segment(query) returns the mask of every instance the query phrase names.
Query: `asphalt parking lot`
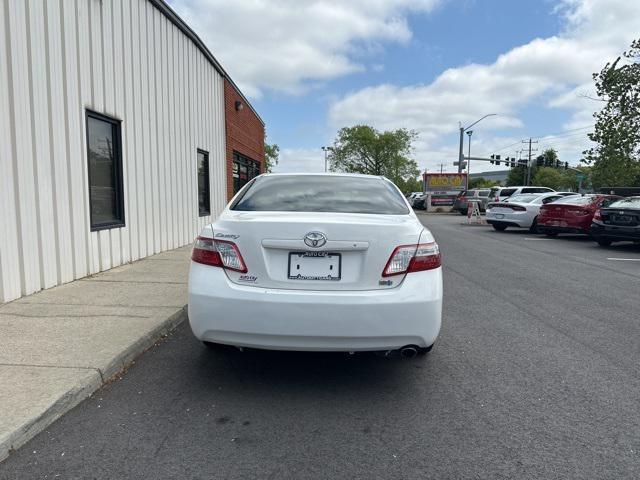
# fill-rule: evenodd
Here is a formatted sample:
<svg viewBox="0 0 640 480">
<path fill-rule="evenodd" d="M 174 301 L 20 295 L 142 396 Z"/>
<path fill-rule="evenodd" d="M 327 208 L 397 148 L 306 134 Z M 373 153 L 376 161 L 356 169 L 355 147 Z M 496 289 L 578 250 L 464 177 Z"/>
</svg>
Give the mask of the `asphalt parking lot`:
<svg viewBox="0 0 640 480">
<path fill-rule="evenodd" d="M 590 478 L 640 478 L 640 247 L 628 244 L 603 249 L 587 239 L 572 236 L 553 239 L 513 230 L 499 233 L 488 227 L 461 226 L 462 216 L 432 215 L 420 217 L 433 231 L 444 255 L 445 301 L 441 338 L 427 358 L 387 359 L 368 354 L 314 354 L 226 350 L 211 352 L 193 339 L 186 324 L 141 357 L 126 374 L 85 401 L 0 464 L 0 478 Z"/>
</svg>

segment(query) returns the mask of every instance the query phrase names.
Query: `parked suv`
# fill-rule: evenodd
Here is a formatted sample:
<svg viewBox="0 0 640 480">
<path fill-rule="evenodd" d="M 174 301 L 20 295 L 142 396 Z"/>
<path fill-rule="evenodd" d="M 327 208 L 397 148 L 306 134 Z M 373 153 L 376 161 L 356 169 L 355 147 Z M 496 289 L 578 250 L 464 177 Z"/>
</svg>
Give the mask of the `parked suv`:
<svg viewBox="0 0 640 480">
<path fill-rule="evenodd" d="M 511 187 L 492 187 L 488 197 L 488 202 L 498 202 L 503 201 L 514 195 L 522 194 L 543 193 L 553 193 L 554 190 L 546 187 L 534 186 L 513 186 Z"/>
<path fill-rule="evenodd" d="M 453 210 L 457 210 L 463 215 L 467 215 L 468 211 L 468 203 L 469 199 L 480 200 L 479 207 L 481 211 L 485 211 L 487 204 L 489 200 L 489 195 L 492 190 L 488 188 L 486 189 L 472 189 L 462 192 L 456 199 L 454 203 Z"/>
</svg>

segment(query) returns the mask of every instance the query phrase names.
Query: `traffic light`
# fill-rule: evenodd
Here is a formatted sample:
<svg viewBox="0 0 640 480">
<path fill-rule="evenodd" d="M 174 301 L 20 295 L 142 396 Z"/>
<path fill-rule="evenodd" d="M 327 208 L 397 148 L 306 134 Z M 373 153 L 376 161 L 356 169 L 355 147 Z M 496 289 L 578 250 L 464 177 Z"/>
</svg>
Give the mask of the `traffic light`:
<svg viewBox="0 0 640 480">
<path fill-rule="evenodd" d="M 495 155 L 492 154 L 490 157 L 491 158 L 490 163 L 491 164 L 495 164 L 494 159 L 495 159 Z"/>
<path fill-rule="evenodd" d="M 517 163 L 519 167 L 520 166 L 525 166 L 526 168 L 527 164 L 527 160 L 525 159 L 519 159 Z"/>
<path fill-rule="evenodd" d="M 496 162 L 495 163 L 496 165 L 500 165 L 500 161 L 498 161 L 502 158 L 501 157 L 500 155 L 495 155 Z"/>
</svg>

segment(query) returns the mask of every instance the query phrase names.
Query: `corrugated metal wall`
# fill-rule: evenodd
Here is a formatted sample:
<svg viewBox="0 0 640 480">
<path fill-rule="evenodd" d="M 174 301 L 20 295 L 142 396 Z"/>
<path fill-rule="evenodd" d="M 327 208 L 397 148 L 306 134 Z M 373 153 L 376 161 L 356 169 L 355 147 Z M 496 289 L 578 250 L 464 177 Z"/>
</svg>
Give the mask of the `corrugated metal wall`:
<svg viewBox="0 0 640 480">
<path fill-rule="evenodd" d="M 197 182 L 197 148 L 210 152 L 211 207 L 214 218 L 226 204 L 223 78 L 189 39 L 147 0 L 0 0 L 0 301 L 6 301 L 191 242 L 202 226 L 211 221 L 211 217 L 198 217 Z M 123 175 L 126 227 L 90 233 L 85 118 L 86 108 L 122 120 Z"/>
</svg>

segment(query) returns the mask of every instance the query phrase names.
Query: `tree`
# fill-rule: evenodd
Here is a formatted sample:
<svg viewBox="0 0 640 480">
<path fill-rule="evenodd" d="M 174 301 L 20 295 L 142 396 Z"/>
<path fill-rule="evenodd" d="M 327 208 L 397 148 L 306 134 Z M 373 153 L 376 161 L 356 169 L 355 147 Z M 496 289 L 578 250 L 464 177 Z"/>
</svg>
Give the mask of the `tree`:
<svg viewBox="0 0 640 480">
<path fill-rule="evenodd" d="M 548 187 L 554 190 L 566 190 L 572 188 L 574 179 L 567 175 L 567 171 L 551 167 L 539 167 L 533 177 L 532 184 L 538 186 Z"/>
<path fill-rule="evenodd" d="M 583 162 L 593 165 L 591 181 L 595 189 L 606 186 L 633 186 L 640 185 L 640 39 L 632 42 L 630 49 L 611 63 L 607 63 L 601 71 L 593 75 L 598 96 L 605 104 L 603 109 L 593 114 L 596 120 L 594 131 L 588 136 L 597 145 L 585 152 Z"/>
<path fill-rule="evenodd" d="M 266 136 L 265 139 L 264 149 L 265 153 L 265 160 L 264 169 L 265 173 L 270 173 L 273 167 L 278 164 L 279 158 L 279 146 L 276 144 L 270 144 L 266 143 Z"/>
<path fill-rule="evenodd" d="M 412 144 L 417 135 L 416 132 L 402 128 L 397 130 L 380 132 L 372 127 L 365 125 L 360 125 L 352 127 L 345 127 L 339 130 L 338 134 L 329 152 L 330 170 L 335 171 L 376 175 L 383 175 L 390 179 L 396 184 L 417 178 L 420 172 L 415 161 L 409 158 L 413 150 Z"/>
<path fill-rule="evenodd" d="M 508 186 L 520 186 L 526 184 L 526 168 L 523 166 L 517 166 L 510 169 L 507 177 L 506 184 Z"/>
<path fill-rule="evenodd" d="M 405 195 L 414 192 L 423 191 L 423 182 L 421 178 L 413 178 L 401 179 L 395 183 L 398 187 Z"/>
<path fill-rule="evenodd" d="M 484 188 L 488 188 L 499 185 L 500 181 L 488 180 L 482 177 L 477 178 L 470 178 L 468 184 L 468 189 Z"/>
</svg>

